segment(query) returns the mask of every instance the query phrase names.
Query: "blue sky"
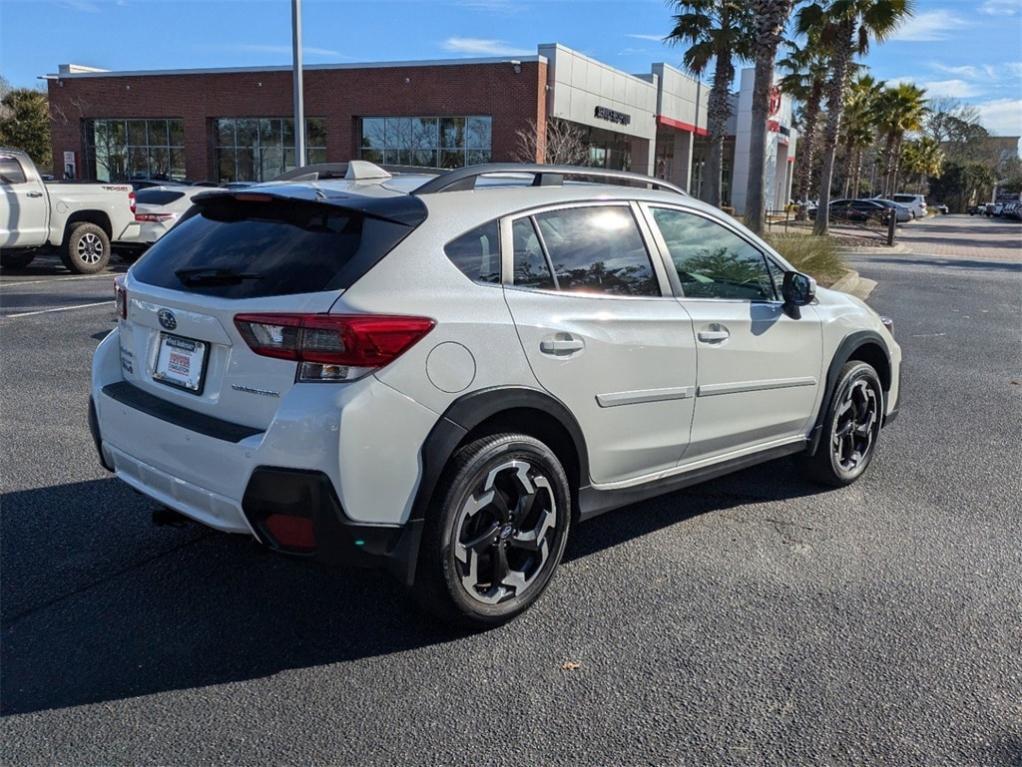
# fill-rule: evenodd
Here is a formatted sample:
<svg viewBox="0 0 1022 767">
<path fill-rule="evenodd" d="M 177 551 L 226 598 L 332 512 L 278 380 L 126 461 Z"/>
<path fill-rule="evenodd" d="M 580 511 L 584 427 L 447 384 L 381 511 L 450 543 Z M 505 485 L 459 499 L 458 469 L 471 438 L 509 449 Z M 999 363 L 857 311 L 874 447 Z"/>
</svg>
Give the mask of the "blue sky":
<svg viewBox="0 0 1022 767">
<path fill-rule="evenodd" d="M 682 51 L 662 45 L 659 40 L 670 29 L 670 10 L 661 0 L 304 0 L 306 63 L 319 63 L 534 54 L 538 43 L 561 42 L 629 72 L 648 72 L 653 61 L 679 62 Z M 0 72 L 16 85 L 34 85 L 38 75 L 56 71 L 57 64 L 71 62 L 118 70 L 286 64 L 290 61 L 290 0 L 0 0 Z M 1022 134 L 1022 0 L 917 0 L 917 14 L 888 42 L 875 48 L 865 61 L 881 79 L 917 81 L 935 95 L 954 95 L 979 106 L 986 126 L 995 134 Z"/>
</svg>

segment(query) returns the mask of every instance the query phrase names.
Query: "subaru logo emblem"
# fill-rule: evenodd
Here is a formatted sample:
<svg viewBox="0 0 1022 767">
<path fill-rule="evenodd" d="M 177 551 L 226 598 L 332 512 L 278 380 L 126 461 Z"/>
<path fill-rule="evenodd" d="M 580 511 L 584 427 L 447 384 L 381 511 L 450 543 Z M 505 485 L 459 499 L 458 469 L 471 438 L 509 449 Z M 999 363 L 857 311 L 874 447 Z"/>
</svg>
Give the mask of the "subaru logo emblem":
<svg viewBox="0 0 1022 767">
<path fill-rule="evenodd" d="M 158 319 L 161 326 L 167 330 L 174 330 L 177 326 L 175 315 L 169 309 L 161 309 L 158 313 Z"/>
</svg>

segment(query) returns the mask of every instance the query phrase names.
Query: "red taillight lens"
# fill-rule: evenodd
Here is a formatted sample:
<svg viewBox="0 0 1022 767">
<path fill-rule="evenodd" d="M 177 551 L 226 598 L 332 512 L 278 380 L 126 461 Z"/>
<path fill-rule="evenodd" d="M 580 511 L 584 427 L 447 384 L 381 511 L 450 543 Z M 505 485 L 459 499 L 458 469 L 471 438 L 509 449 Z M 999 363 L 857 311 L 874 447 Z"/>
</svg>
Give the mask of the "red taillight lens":
<svg viewBox="0 0 1022 767">
<path fill-rule="evenodd" d="M 425 336 L 436 324 L 431 318 L 379 315 L 279 314 L 244 314 L 235 316 L 235 324 L 249 347 L 257 354 L 300 362 L 299 380 L 332 381 L 352 380 L 390 363 Z"/>
<path fill-rule="evenodd" d="M 134 190 L 129 192 L 129 205 L 130 209 L 133 214 L 136 212 L 136 194 Z"/>
<path fill-rule="evenodd" d="M 175 217 L 173 213 L 135 213 L 135 222 L 162 222 L 171 220 Z"/>
<path fill-rule="evenodd" d="M 309 518 L 277 514 L 271 514 L 264 520 L 263 524 L 266 530 L 281 547 L 289 549 L 311 550 L 316 548 L 313 520 Z"/>
<path fill-rule="evenodd" d="M 120 276 L 115 278 L 114 282 L 115 300 L 115 310 L 118 317 L 125 320 L 127 316 L 127 297 L 126 290 L 123 284 L 124 278 Z"/>
</svg>

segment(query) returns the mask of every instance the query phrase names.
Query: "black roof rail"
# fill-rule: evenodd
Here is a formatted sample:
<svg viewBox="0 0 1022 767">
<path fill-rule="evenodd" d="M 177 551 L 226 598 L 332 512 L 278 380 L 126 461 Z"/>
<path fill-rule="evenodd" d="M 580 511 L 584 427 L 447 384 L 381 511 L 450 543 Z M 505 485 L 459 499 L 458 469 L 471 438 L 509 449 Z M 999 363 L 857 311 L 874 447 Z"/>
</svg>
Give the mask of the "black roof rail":
<svg viewBox="0 0 1022 767">
<path fill-rule="evenodd" d="M 502 174 L 533 174 L 532 186 L 561 186 L 566 177 L 604 179 L 611 181 L 628 182 L 665 190 L 688 196 L 684 190 L 674 184 L 655 178 L 636 173 L 580 166 L 515 163 L 494 163 L 470 166 L 451 170 L 428 181 L 415 189 L 412 193 L 418 195 L 452 191 L 474 190 L 477 179 L 481 177 Z"/>
</svg>

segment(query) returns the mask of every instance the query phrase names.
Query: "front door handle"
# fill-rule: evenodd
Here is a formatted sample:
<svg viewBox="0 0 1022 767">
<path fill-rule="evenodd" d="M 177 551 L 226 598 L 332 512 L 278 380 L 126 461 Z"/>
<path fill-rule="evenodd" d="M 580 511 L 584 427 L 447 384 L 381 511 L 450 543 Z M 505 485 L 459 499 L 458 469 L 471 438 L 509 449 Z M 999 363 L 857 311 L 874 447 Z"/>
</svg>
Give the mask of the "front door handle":
<svg viewBox="0 0 1022 767">
<path fill-rule="evenodd" d="M 730 333 L 728 329 L 722 326 L 716 326 L 711 329 L 699 331 L 697 335 L 698 340 L 705 343 L 717 343 L 725 341 L 730 337 Z"/>
<path fill-rule="evenodd" d="M 28 193 L 27 191 L 27 196 L 33 198 L 37 198 L 42 197 L 42 192 L 38 191 L 29 191 Z"/>
<path fill-rule="evenodd" d="M 540 351 L 543 353 L 558 356 L 566 356 L 583 350 L 584 344 L 581 339 L 574 338 L 568 334 L 558 334 L 559 337 L 543 339 L 540 344 Z"/>
</svg>

